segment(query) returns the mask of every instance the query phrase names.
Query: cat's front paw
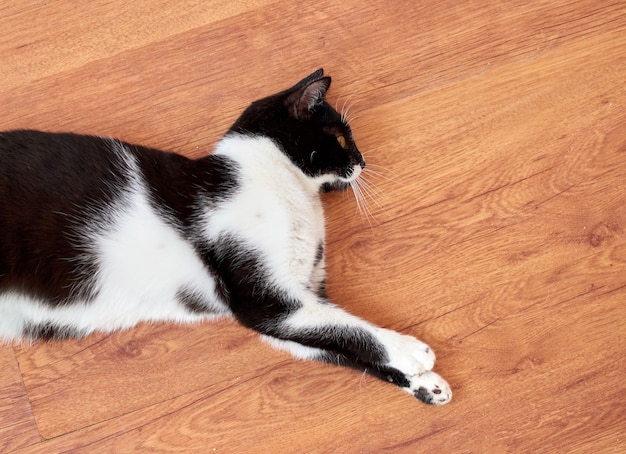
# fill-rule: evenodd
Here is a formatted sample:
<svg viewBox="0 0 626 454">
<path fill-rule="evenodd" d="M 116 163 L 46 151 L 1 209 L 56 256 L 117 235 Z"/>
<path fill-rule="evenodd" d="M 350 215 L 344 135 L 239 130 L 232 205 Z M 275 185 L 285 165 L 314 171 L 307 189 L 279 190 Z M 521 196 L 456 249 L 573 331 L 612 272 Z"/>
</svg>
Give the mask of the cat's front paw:
<svg viewBox="0 0 626 454">
<path fill-rule="evenodd" d="M 439 406 L 447 404 L 452 399 L 452 393 L 449 385 L 443 378 L 434 372 L 430 371 L 411 378 L 409 387 L 403 389 L 414 396 L 421 401 L 427 404 Z"/>
<path fill-rule="evenodd" d="M 394 331 L 387 330 L 383 330 L 382 337 L 383 343 L 387 351 L 388 366 L 400 371 L 408 377 L 420 375 L 432 369 L 435 361 L 435 355 L 431 348 L 426 344 L 411 336 L 400 334 Z"/>
</svg>

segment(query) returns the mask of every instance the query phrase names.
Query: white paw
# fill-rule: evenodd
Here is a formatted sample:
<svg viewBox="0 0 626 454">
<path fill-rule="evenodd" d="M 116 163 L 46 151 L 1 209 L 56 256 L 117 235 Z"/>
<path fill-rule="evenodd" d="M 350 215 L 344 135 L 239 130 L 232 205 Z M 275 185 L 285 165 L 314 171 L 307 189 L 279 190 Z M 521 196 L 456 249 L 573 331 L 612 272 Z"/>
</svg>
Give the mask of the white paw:
<svg viewBox="0 0 626 454">
<path fill-rule="evenodd" d="M 394 331 L 384 329 L 379 333 L 379 338 L 387 350 L 388 360 L 387 366 L 397 369 L 409 377 L 420 375 L 433 368 L 435 360 L 435 355 L 428 345 L 411 336 L 403 335 Z"/>
<path fill-rule="evenodd" d="M 403 389 L 414 396 L 421 401 L 428 404 L 439 406 L 447 404 L 452 399 L 452 393 L 450 387 L 446 381 L 435 372 L 430 371 L 418 376 L 416 376 L 411 378 L 409 387 Z"/>
</svg>

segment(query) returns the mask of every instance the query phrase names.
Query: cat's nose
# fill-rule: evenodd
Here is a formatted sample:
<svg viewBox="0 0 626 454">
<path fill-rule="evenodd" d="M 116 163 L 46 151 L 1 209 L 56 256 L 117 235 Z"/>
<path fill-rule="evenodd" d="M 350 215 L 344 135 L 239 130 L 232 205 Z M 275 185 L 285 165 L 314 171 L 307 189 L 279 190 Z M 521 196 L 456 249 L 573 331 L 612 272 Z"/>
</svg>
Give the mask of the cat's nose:
<svg viewBox="0 0 626 454">
<path fill-rule="evenodd" d="M 358 164 L 361 168 L 365 168 L 366 164 L 366 163 L 362 154 L 359 153 L 357 158 L 357 162 Z"/>
</svg>

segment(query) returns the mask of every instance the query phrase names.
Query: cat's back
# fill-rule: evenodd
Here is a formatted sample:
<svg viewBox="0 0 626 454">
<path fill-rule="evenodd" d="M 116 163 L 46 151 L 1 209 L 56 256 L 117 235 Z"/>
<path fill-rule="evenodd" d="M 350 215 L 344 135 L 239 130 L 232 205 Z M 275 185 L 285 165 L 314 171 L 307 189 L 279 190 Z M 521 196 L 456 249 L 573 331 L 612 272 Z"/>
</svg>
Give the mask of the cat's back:
<svg viewBox="0 0 626 454">
<path fill-rule="evenodd" d="M 114 196 L 114 186 L 127 179 L 128 158 L 124 156 L 124 147 L 112 139 L 66 133 L 51 133 L 29 130 L 17 130 L 0 133 L 0 203 L 4 213 L 13 206 L 21 211 L 31 207 L 42 211 L 47 208 L 52 210 L 77 204 L 80 200 L 104 198 L 109 199 Z"/>
<path fill-rule="evenodd" d="M 69 287 L 72 279 L 78 279 L 75 257 L 85 248 L 89 232 L 93 232 L 105 217 L 108 208 L 123 192 L 128 180 L 128 168 L 123 147 L 111 139 L 65 133 L 50 133 L 28 130 L 18 130 L 0 133 L 0 291 L 12 288 L 30 287 L 37 294 L 48 295 L 47 289 Z M 68 292 L 64 290 L 61 294 L 64 298 Z"/>
</svg>

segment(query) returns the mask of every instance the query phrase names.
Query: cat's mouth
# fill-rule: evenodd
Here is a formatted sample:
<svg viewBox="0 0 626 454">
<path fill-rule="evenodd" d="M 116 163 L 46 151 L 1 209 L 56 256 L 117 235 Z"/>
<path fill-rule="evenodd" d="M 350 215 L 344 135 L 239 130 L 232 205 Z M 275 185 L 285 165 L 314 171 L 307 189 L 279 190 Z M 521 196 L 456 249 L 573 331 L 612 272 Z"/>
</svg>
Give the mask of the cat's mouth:
<svg viewBox="0 0 626 454">
<path fill-rule="evenodd" d="M 339 179 L 340 181 L 348 184 L 358 179 L 363 169 L 363 165 L 357 164 L 347 169 L 345 173 L 345 176 L 340 176 Z"/>
<path fill-rule="evenodd" d="M 363 165 L 357 164 L 353 166 L 348 168 L 344 171 L 344 175 L 337 175 L 337 179 L 332 182 L 328 182 L 323 184 L 321 190 L 322 192 L 341 191 L 348 189 L 354 181 L 355 181 L 359 178 L 363 169 Z"/>
</svg>

